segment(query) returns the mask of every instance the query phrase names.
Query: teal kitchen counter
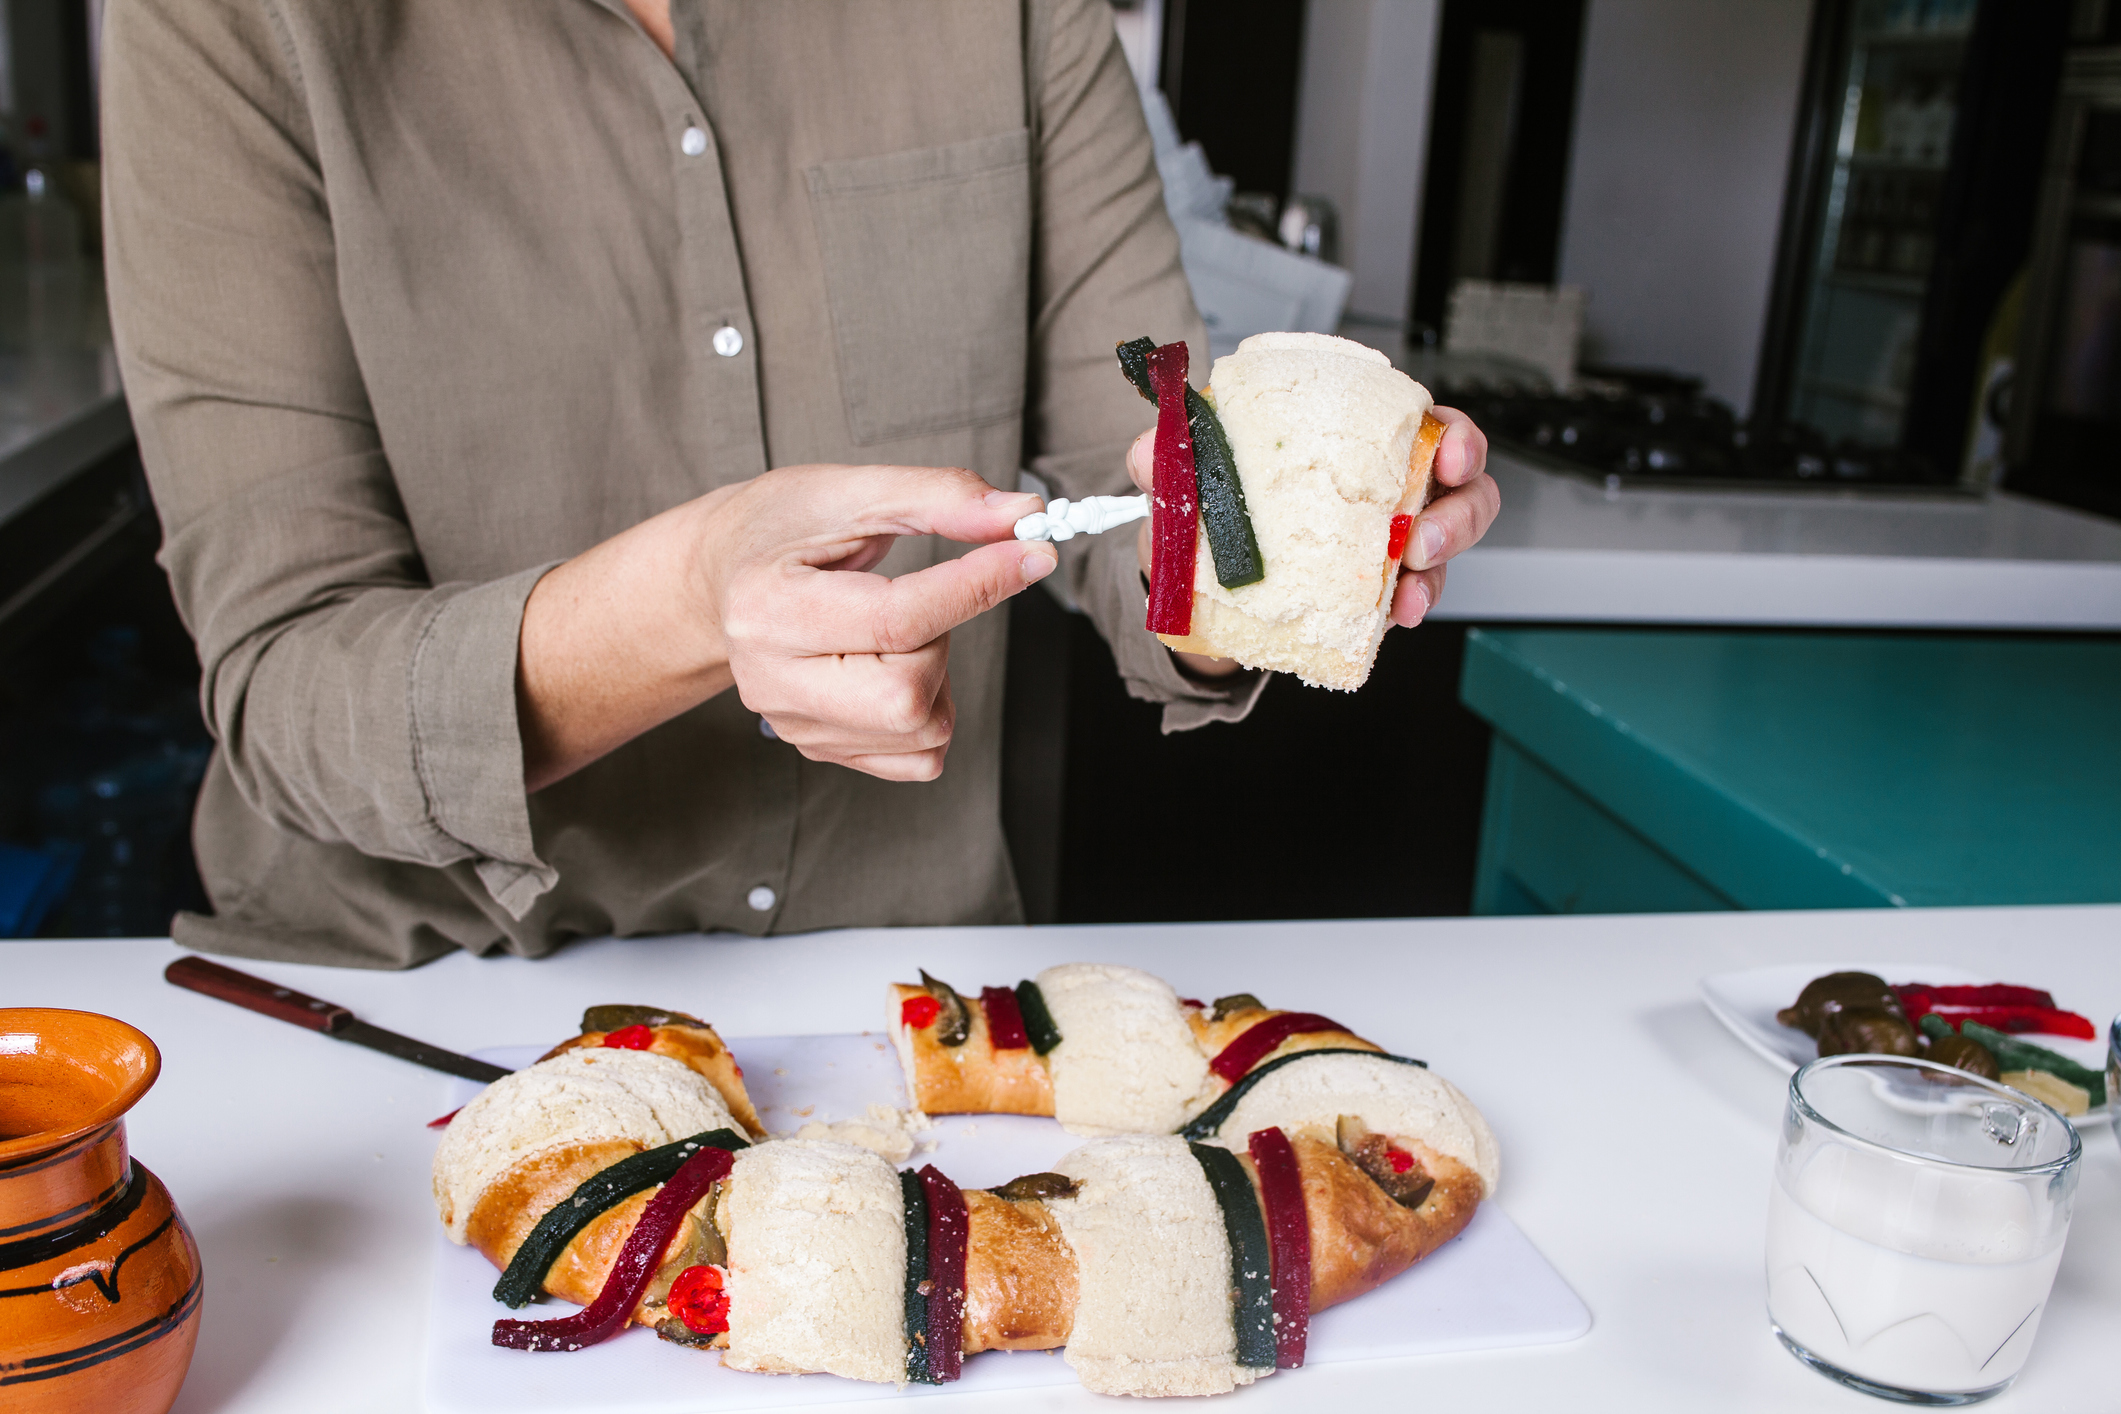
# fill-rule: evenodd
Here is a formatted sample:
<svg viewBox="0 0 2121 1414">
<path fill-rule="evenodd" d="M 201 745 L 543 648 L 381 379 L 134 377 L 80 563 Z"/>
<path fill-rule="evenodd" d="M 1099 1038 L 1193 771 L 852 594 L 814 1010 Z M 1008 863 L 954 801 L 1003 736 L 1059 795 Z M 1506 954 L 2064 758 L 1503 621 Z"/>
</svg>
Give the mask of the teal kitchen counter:
<svg viewBox="0 0 2121 1414">
<path fill-rule="evenodd" d="M 1630 630 L 1486 630 L 1470 631 L 1460 695 L 1494 730 L 1474 903 L 1476 913 L 1660 912 L 1677 910 L 2080 903 L 2121 900 L 2121 641 L 2090 639 Z"/>
</svg>

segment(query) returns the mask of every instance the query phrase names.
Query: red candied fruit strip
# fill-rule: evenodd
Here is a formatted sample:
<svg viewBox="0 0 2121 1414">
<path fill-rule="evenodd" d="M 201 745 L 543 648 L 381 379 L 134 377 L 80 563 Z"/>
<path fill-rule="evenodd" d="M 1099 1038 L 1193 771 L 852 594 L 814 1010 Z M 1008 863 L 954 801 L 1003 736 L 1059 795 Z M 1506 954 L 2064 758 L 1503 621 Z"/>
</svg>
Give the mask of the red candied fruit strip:
<svg viewBox="0 0 2121 1414">
<path fill-rule="evenodd" d="M 1390 522 L 1387 560 L 1396 561 L 1402 557 L 1409 539 L 1414 518 L 1411 514 L 1395 515 Z"/>
<path fill-rule="evenodd" d="M 1006 987 L 983 987 L 980 999 L 987 1021 L 990 1044 L 993 1050 L 1015 1050 L 1028 1049 L 1030 1044 L 1018 1001 L 1013 990 Z"/>
<path fill-rule="evenodd" d="M 725 1149 L 705 1147 L 684 1163 L 648 1202 L 593 1303 L 573 1316 L 544 1321 L 501 1319 L 494 1323 L 491 1340 L 495 1346 L 530 1351 L 574 1351 L 602 1341 L 622 1328 L 639 1302 L 685 1216 L 731 1168 L 733 1156 Z"/>
<path fill-rule="evenodd" d="M 936 998 L 924 994 L 907 997 L 902 1003 L 901 1014 L 901 1023 L 913 1029 L 923 1029 L 933 1024 L 941 1010 L 941 1004 Z"/>
<path fill-rule="evenodd" d="M 1151 589 L 1146 626 L 1149 632 L 1179 636 L 1190 634 L 1199 528 L 1198 480 L 1185 405 L 1189 352 L 1183 341 L 1157 347 L 1147 358 L 1151 383 L 1157 395 L 1158 411 L 1153 457 Z"/>
<path fill-rule="evenodd" d="M 2098 1032 L 2089 1018 L 2054 1007 L 2051 994 L 2037 989 L 2007 984 L 1933 986 L 1925 983 L 1910 983 L 1893 987 L 1910 1022 L 1918 1024 L 1924 1015 L 1934 1013 L 1956 1025 L 1971 1020 L 2003 1032 L 2018 1034 L 2036 1032 L 2094 1040 Z"/>
<path fill-rule="evenodd" d="M 1210 1063 L 1210 1070 L 1225 1081 L 1233 1084 L 1277 1046 L 1293 1035 L 1346 1029 L 1324 1016 L 1308 1013 L 1283 1013 L 1260 1022 L 1241 1033 L 1224 1047 Z"/>
<path fill-rule="evenodd" d="M 702 1335 L 718 1334 L 728 1329 L 729 1302 L 723 1272 L 719 1267 L 704 1264 L 687 1267 L 673 1282 L 665 1304 L 689 1331 Z"/>
<path fill-rule="evenodd" d="M 603 1047 L 643 1051 L 650 1049 L 655 1039 L 653 1030 L 645 1024 L 633 1024 L 608 1033 L 601 1043 Z"/>
<path fill-rule="evenodd" d="M 1415 1161 L 1411 1153 L 1393 1148 L 1386 1151 L 1386 1158 L 1395 1173 L 1403 1174 L 1411 1170 Z"/>
<path fill-rule="evenodd" d="M 1299 1167 L 1287 1137 L 1280 1128 L 1267 1128 L 1249 1134 L 1248 1147 L 1259 1181 L 1269 1239 L 1277 1366 L 1288 1370 L 1303 1365 L 1307 1346 L 1311 1269 L 1308 1222 Z"/>
<path fill-rule="evenodd" d="M 446 1129 L 460 1111 L 462 1107 L 459 1108 L 426 1123 L 426 1127 L 432 1130 Z"/>
<path fill-rule="evenodd" d="M 2054 1009 L 2056 1004 L 2051 993 L 2045 990 L 2011 984 L 1951 985 L 1936 985 L 1916 982 L 1904 985 L 1909 989 L 1926 992 L 1937 1006 L 2029 1006 Z"/>
<path fill-rule="evenodd" d="M 928 1242 L 930 1290 L 927 1297 L 926 1356 L 930 1375 L 937 1384 L 958 1380 L 962 1373 L 966 1268 L 969 1240 L 968 1207 L 958 1186 L 930 1163 L 917 1172 L 928 1204 Z"/>
<path fill-rule="evenodd" d="M 2032 1032 L 2092 1040 L 2098 1033 L 2089 1018 L 2057 1009 L 2030 1006 L 1980 1007 L 1937 1006 L 1933 1011 L 1956 1025 L 1971 1020 L 1999 1031 L 2016 1034 Z"/>
</svg>

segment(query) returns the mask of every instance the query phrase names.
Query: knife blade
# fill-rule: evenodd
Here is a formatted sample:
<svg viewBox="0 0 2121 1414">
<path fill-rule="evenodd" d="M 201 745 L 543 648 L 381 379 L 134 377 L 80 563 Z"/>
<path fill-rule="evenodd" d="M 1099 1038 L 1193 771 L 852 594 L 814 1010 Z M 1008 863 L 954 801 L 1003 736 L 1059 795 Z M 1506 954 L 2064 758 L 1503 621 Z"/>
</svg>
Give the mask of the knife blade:
<svg viewBox="0 0 2121 1414">
<path fill-rule="evenodd" d="M 173 984 L 344 1041 L 363 1046 L 435 1070 L 488 1084 L 512 1073 L 509 1069 L 448 1051 L 360 1020 L 351 1010 L 197 956 L 188 956 L 175 961 L 165 971 L 165 979 Z"/>
</svg>

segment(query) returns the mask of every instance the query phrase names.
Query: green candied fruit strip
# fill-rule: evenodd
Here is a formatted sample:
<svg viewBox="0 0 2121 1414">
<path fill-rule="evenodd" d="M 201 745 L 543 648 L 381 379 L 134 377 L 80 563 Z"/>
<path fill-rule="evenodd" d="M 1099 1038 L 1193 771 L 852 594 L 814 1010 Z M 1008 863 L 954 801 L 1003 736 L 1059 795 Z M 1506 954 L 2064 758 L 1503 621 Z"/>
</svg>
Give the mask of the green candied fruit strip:
<svg viewBox="0 0 2121 1414">
<path fill-rule="evenodd" d="M 1043 1056 L 1052 1051 L 1060 1042 L 1062 1038 L 1044 1000 L 1042 991 L 1034 981 L 1027 979 L 1020 982 L 1015 989 L 1019 1007 L 1029 1041 L 1036 1054 Z"/>
<path fill-rule="evenodd" d="M 1200 392 L 1188 387 L 1185 398 L 1189 432 L 1193 446 L 1201 513 L 1218 582 L 1226 589 L 1257 583 L 1265 576 L 1263 563 L 1228 440 L 1214 407 Z M 1146 401 L 1156 402 L 1146 363 L 1155 346 L 1152 339 L 1144 337 L 1117 344 L 1116 353 L 1121 369 Z"/>
<path fill-rule="evenodd" d="M 2038 1070 L 2047 1072 L 2088 1091 L 2090 1105 L 2095 1108 L 2106 1103 L 2106 1078 L 2103 1073 L 2078 1064 L 2058 1054 L 2009 1034 L 1970 1020 L 1960 1024 L 1961 1034 L 1986 1046 L 1996 1058 L 2000 1071 Z"/>
<path fill-rule="evenodd" d="M 922 1289 L 929 1277 L 927 1242 L 928 1207 L 924 1188 L 917 1174 L 909 1170 L 899 1172 L 904 1210 L 904 1227 L 907 1255 L 904 1294 L 907 1358 L 906 1375 L 909 1383 L 940 1383 L 929 1370 L 926 1350 L 927 1296 Z"/>
<path fill-rule="evenodd" d="M 1219 584 L 1228 589 L 1259 582 L 1264 576 L 1263 562 L 1231 450 L 1217 413 L 1201 394 L 1189 388 L 1186 395 L 1189 427 L 1194 444 L 1197 486 L 1202 516 Z"/>
<path fill-rule="evenodd" d="M 1156 400 L 1148 370 L 1148 357 L 1155 347 L 1154 341 L 1146 336 L 1121 343 L 1116 346 L 1117 358 L 1122 371 L 1144 399 L 1154 404 Z"/>
<path fill-rule="evenodd" d="M 1180 1136 L 1190 1141 L 1213 1139 L 1232 1114 L 1240 1100 L 1256 1085 L 1268 1075 L 1287 1066 L 1331 1055 L 1358 1055 L 1427 1069 L 1425 1061 L 1379 1052 L 1347 1047 L 1322 1047 L 1289 1054 L 1255 1067 L 1178 1131 Z"/>
<path fill-rule="evenodd" d="M 746 1140 L 725 1127 L 632 1155 L 588 1177 L 567 1197 L 544 1214 L 514 1254 L 493 1290 L 494 1299 L 511 1308 L 520 1308 L 536 1298 L 551 1267 L 571 1240 L 603 1213 L 629 1197 L 669 1180 L 676 1170 L 702 1148 L 720 1148 L 734 1153 L 748 1147 Z"/>
<path fill-rule="evenodd" d="M 1188 1144 L 1215 1194 L 1225 1225 L 1235 1291 L 1233 1323 L 1238 1364 L 1255 1369 L 1272 1369 L 1276 1366 L 1269 1240 L 1263 1214 L 1251 1182 L 1235 1155 L 1226 1149 L 1194 1142 Z"/>
</svg>

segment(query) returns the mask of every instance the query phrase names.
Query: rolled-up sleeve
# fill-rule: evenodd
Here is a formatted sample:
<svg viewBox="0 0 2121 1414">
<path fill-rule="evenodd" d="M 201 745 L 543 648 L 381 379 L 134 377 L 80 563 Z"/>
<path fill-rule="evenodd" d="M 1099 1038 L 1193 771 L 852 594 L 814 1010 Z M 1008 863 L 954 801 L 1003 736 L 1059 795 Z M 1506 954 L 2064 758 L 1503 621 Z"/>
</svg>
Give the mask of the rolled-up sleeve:
<svg viewBox="0 0 2121 1414">
<path fill-rule="evenodd" d="M 119 361 L 164 535 L 161 559 L 203 664 L 202 706 L 236 786 L 251 807 L 280 826 L 382 858 L 436 866 L 470 862 L 497 902 L 518 917 L 555 881 L 533 844 L 516 716 L 516 653 L 524 602 L 546 565 L 486 583 L 431 584 L 395 484 L 339 302 L 331 221 L 293 52 L 268 6 L 127 0 L 110 6 L 104 38 L 107 261 Z"/>
<path fill-rule="evenodd" d="M 1138 397 L 1116 367 L 1114 344 L 1141 335 L 1188 342 L 1194 384 L 1204 383 L 1208 368 L 1207 340 L 1180 262 L 1178 237 L 1167 215 L 1146 122 L 1105 0 L 1057 0 L 1052 6 L 1033 6 L 1030 69 L 1036 83 L 1034 125 L 1038 139 L 1035 318 L 1027 426 L 1031 469 L 1060 495 L 1132 494 L 1123 459 L 1132 440 L 1154 421 L 1154 409 Z M 1163 705 L 1166 733 L 1248 714 L 1269 675 L 1251 670 L 1211 682 L 1185 675 L 1171 652 L 1144 627 L 1146 603 L 1131 529 L 1071 540 L 1061 548 L 1067 591 L 1108 641 L 1130 694 Z"/>
</svg>

